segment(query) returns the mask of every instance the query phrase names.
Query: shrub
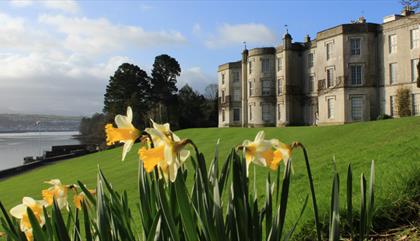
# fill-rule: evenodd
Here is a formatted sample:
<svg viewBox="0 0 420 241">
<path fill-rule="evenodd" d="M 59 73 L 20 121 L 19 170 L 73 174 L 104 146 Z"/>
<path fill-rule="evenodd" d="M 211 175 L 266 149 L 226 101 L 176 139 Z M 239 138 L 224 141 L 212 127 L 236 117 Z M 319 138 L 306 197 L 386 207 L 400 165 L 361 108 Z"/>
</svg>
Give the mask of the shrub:
<svg viewBox="0 0 420 241">
<path fill-rule="evenodd" d="M 397 91 L 396 99 L 397 101 L 398 115 L 401 117 L 409 116 L 411 115 L 410 94 L 410 90 L 407 88 L 399 88 Z"/>
</svg>

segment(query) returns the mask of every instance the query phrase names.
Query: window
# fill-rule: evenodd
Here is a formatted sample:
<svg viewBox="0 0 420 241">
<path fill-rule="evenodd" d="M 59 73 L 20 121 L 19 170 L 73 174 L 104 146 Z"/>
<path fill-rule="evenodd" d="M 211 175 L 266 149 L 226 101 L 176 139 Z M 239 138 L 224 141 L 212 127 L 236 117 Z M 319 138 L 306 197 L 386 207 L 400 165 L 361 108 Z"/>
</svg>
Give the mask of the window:
<svg viewBox="0 0 420 241">
<path fill-rule="evenodd" d="M 264 58 L 262 59 L 261 60 L 261 69 L 262 73 L 269 73 L 269 59 L 265 58 Z"/>
<path fill-rule="evenodd" d="M 332 56 L 332 54 L 333 48 L 332 50 L 333 46 L 333 43 L 331 42 L 329 43 L 327 43 L 326 46 L 326 57 L 328 61 Z"/>
<path fill-rule="evenodd" d="M 271 104 L 267 103 L 263 103 L 262 106 L 262 120 L 265 121 L 271 121 L 271 115 L 272 117 L 271 108 Z"/>
<path fill-rule="evenodd" d="M 252 105 L 249 105 L 249 120 L 252 120 Z"/>
<path fill-rule="evenodd" d="M 420 115 L 420 94 L 413 94 L 412 97 L 413 106 L 412 110 L 413 115 L 417 116 Z"/>
<path fill-rule="evenodd" d="M 222 109 L 222 122 L 225 122 L 225 111 L 226 110 Z"/>
<path fill-rule="evenodd" d="M 280 58 L 277 58 L 277 71 L 281 71 L 283 67 L 282 65 L 283 65 L 282 61 L 283 63 L 283 58 L 282 57 L 278 57 Z"/>
<path fill-rule="evenodd" d="M 250 61 L 248 62 L 249 68 L 248 67 L 249 70 L 249 74 L 252 74 L 252 62 Z"/>
<path fill-rule="evenodd" d="M 240 89 L 234 89 L 233 92 L 233 100 L 236 101 L 240 101 L 241 99 L 241 93 Z"/>
<path fill-rule="evenodd" d="M 272 94 L 272 84 L 270 80 L 269 79 L 265 79 L 263 80 L 262 81 L 262 94 L 263 96 L 267 96 Z"/>
<path fill-rule="evenodd" d="M 310 75 L 308 79 L 308 90 L 309 92 L 313 92 L 313 88 L 314 84 L 313 81 L 314 83 L 314 76 L 312 75 Z"/>
<path fill-rule="evenodd" d="M 280 120 L 281 118 L 281 113 L 280 104 L 277 104 L 277 119 Z"/>
<path fill-rule="evenodd" d="M 252 96 L 253 94 L 253 84 L 251 80 L 249 83 L 249 96 Z"/>
<path fill-rule="evenodd" d="M 225 101 L 225 92 L 226 91 L 222 90 L 222 97 L 221 102 L 224 103 Z"/>
<path fill-rule="evenodd" d="M 331 97 L 327 99 L 327 106 L 328 110 L 327 111 L 328 119 L 334 119 L 335 105 L 335 99 L 332 97 Z"/>
<path fill-rule="evenodd" d="M 278 91 L 278 95 L 281 95 L 282 93 L 282 79 L 278 79 L 277 81 L 278 83 L 278 87 L 277 85 L 278 89 L 277 88 Z"/>
<path fill-rule="evenodd" d="M 410 30 L 411 48 L 411 49 L 420 47 L 420 31 L 417 27 L 417 29 L 414 29 Z"/>
<path fill-rule="evenodd" d="M 396 63 L 392 63 L 390 64 L 389 65 L 389 76 L 390 84 L 392 84 L 396 83 L 397 79 L 397 65 Z"/>
<path fill-rule="evenodd" d="M 222 86 L 225 82 L 225 74 L 221 74 L 222 82 Z"/>
<path fill-rule="evenodd" d="M 234 108 L 233 111 L 233 121 L 236 122 L 240 121 L 240 109 L 238 108 Z"/>
<path fill-rule="evenodd" d="M 412 82 L 416 82 L 418 77 L 418 71 L 417 66 L 419 62 L 419 59 L 412 59 L 411 62 L 411 78 Z"/>
<path fill-rule="evenodd" d="M 390 115 L 393 116 L 394 116 L 395 112 L 396 112 L 395 107 L 395 98 L 394 96 L 390 96 Z"/>
<path fill-rule="evenodd" d="M 233 78 L 233 82 L 239 82 L 239 72 L 235 71 L 236 72 L 232 72 Z"/>
<path fill-rule="evenodd" d="M 313 67 L 314 63 L 314 57 L 313 53 L 309 53 L 308 56 L 308 65 L 309 69 L 311 67 Z"/>
<path fill-rule="evenodd" d="M 358 96 L 359 97 L 351 97 L 351 112 L 352 120 L 354 121 L 358 121 L 362 120 L 363 114 L 363 101 L 362 97 Z"/>
<path fill-rule="evenodd" d="M 327 71 L 327 87 L 329 88 L 333 86 L 334 84 L 334 68 L 328 68 Z"/>
<path fill-rule="evenodd" d="M 360 65 L 352 65 L 350 66 L 351 78 L 351 85 L 361 85 L 362 83 L 362 66 Z"/>
<path fill-rule="evenodd" d="M 390 35 L 388 39 L 389 45 L 389 52 L 390 54 L 398 52 L 397 51 L 397 35 L 393 34 L 394 35 Z"/>
<path fill-rule="evenodd" d="M 350 38 L 351 50 L 351 55 L 360 55 L 361 41 L 361 39 L 359 38 L 352 38 L 351 40 Z"/>
</svg>

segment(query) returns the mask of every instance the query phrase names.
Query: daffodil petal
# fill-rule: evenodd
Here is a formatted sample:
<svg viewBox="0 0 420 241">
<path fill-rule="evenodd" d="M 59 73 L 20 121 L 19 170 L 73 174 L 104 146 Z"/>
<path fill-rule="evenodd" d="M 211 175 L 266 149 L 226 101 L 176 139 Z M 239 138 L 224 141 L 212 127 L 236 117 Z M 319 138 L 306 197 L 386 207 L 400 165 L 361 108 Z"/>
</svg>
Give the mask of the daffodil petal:
<svg viewBox="0 0 420 241">
<path fill-rule="evenodd" d="M 10 210 L 10 214 L 14 217 L 20 219 L 22 218 L 25 213 L 26 215 L 27 207 L 27 206 L 23 204 L 20 204 L 14 207 Z"/>
<path fill-rule="evenodd" d="M 126 140 L 124 143 L 122 154 L 122 160 L 123 162 L 127 154 L 131 149 L 132 145 L 133 147 L 134 141 L 130 140 Z"/>
<path fill-rule="evenodd" d="M 115 120 L 114 120 L 118 128 L 126 128 L 130 129 L 134 127 L 132 125 L 131 123 L 126 116 L 118 115 L 116 117 L 115 115 Z"/>
<path fill-rule="evenodd" d="M 127 114 L 126 119 L 131 125 L 133 118 L 133 114 L 132 110 L 130 106 L 128 106 L 127 109 Z"/>
</svg>

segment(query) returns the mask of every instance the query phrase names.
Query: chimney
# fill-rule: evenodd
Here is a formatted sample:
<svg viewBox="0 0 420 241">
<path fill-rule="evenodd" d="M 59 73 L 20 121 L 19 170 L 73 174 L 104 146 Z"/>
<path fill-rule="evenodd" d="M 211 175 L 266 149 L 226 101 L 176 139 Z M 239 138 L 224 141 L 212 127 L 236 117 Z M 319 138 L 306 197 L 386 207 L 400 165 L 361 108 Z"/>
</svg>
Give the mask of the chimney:
<svg viewBox="0 0 420 241">
<path fill-rule="evenodd" d="M 409 6 L 405 6 L 401 13 L 402 16 L 409 16 L 413 14 L 415 14 L 415 12 L 411 9 L 413 8 Z"/>
<path fill-rule="evenodd" d="M 311 40 L 309 35 L 307 34 L 304 38 L 304 42 L 307 43 L 309 43 Z"/>
</svg>

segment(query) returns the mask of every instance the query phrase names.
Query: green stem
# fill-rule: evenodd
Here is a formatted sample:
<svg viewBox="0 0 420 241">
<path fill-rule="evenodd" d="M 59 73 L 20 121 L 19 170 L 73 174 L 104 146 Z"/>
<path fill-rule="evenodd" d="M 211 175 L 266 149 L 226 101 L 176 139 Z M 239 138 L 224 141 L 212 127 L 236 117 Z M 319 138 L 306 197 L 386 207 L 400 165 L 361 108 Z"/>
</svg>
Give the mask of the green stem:
<svg viewBox="0 0 420 241">
<path fill-rule="evenodd" d="M 308 177 L 310 187 L 312 203 L 314 214 L 315 224 L 317 232 L 317 237 L 318 241 L 321 241 L 321 229 L 319 219 L 318 209 L 316 199 L 313 181 L 312 175 L 311 171 L 308 157 L 307 152 L 303 144 L 299 142 L 296 142 L 292 144 L 292 148 L 299 147 L 301 148 L 304 154 L 305 161 Z"/>
</svg>

